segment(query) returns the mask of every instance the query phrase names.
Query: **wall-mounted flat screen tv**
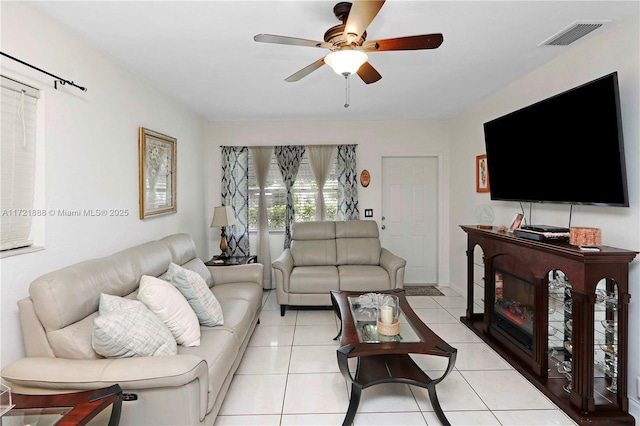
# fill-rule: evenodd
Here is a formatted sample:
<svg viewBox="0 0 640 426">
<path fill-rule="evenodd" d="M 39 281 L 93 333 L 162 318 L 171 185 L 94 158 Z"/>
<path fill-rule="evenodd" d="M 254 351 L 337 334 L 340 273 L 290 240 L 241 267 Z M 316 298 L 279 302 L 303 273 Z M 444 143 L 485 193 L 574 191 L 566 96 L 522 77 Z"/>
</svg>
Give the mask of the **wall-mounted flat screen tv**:
<svg viewBox="0 0 640 426">
<path fill-rule="evenodd" d="M 488 122 L 484 124 L 485 140 L 491 199 L 526 202 L 540 202 L 619 206 L 629 206 L 626 175 L 617 72 L 613 73 Z"/>
</svg>

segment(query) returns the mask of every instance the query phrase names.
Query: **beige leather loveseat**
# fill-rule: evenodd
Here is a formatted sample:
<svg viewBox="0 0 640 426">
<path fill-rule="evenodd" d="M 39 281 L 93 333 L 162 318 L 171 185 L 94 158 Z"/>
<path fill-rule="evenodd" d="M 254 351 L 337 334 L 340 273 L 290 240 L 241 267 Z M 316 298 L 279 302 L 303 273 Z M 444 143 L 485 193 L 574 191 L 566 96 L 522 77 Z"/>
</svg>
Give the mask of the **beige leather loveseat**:
<svg viewBox="0 0 640 426">
<path fill-rule="evenodd" d="M 300 222 L 292 224 L 292 241 L 289 249 L 285 249 L 279 258 L 271 264 L 275 273 L 277 292 L 277 300 L 281 307 L 281 315 L 284 316 L 287 305 L 331 306 L 330 290 L 365 291 L 376 291 L 402 288 L 406 261 L 380 246 L 377 222 L 370 220 L 355 220 L 351 221 Z"/>
<path fill-rule="evenodd" d="M 107 257 L 86 261 L 42 276 L 30 284 L 29 297 L 18 302 L 26 356 L 3 369 L 2 377 L 17 393 L 55 393 L 104 387 L 118 383 L 126 394 L 136 394 L 137 400 L 123 402 L 121 425 L 212 425 L 258 320 L 262 304 L 262 264 L 207 268 L 197 256 L 193 239 L 188 234 L 176 234 L 122 251 Z M 189 347 L 178 345 L 176 355 L 103 358 L 93 348 L 94 321 L 99 315 L 99 305 L 102 293 L 135 300 L 142 275 L 162 278 L 172 262 L 202 276 L 222 308 L 224 325 L 208 327 L 196 323 L 196 330 L 200 329 L 200 345 Z"/>
</svg>

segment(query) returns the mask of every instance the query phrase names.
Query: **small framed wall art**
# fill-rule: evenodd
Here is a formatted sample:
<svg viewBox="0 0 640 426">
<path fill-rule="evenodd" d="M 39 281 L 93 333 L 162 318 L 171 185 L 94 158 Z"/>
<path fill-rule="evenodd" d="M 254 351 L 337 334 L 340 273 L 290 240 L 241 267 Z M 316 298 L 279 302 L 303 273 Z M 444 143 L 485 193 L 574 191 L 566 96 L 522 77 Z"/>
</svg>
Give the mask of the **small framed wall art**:
<svg viewBox="0 0 640 426">
<path fill-rule="evenodd" d="M 487 158 L 486 154 L 476 156 L 476 192 L 481 193 L 486 193 L 490 191 L 488 170 L 487 165 Z"/>
<path fill-rule="evenodd" d="M 176 167 L 177 139 L 142 127 L 139 130 L 139 190 L 140 220 L 151 216 L 177 212 L 176 183 Z"/>
<path fill-rule="evenodd" d="M 509 227 L 508 232 L 513 234 L 514 230 L 515 230 L 520 228 L 522 223 L 524 219 L 524 214 L 518 213 L 514 215 L 511 225 Z"/>
<path fill-rule="evenodd" d="M 360 180 L 362 186 L 366 188 L 367 187 L 369 186 L 370 182 L 370 173 L 366 169 L 361 171 Z"/>
</svg>

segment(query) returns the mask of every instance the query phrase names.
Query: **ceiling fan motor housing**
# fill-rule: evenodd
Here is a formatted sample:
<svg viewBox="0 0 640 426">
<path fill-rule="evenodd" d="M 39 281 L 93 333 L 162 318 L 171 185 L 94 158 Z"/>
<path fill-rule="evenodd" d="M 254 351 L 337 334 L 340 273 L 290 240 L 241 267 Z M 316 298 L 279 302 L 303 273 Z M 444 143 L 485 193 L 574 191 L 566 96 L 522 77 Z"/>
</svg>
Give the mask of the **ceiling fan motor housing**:
<svg viewBox="0 0 640 426">
<path fill-rule="evenodd" d="M 339 48 L 344 46 L 350 44 L 357 46 L 361 46 L 366 39 L 366 30 L 360 39 L 356 41 L 348 42 L 346 36 L 344 32 L 345 28 L 345 24 L 339 24 L 327 30 L 324 35 L 324 42 L 330 43 L 334 46 Z"/>
<path fill-rule="evenodd" d="M 352 2 L 339 2 L 334 6 L 333 11 L 337 19 L 343 23 L 333 27 L 326 32 L 324 37 L 325 41 L 332 44 L 336 47 L 341 48 L 347 45 L 361 46 L 366 39 L 366 32 L 363 32 L 362 36 L 358 39 L 356 34 L 346 34 L 345 29 L 352 6 Z"/>
</svg>

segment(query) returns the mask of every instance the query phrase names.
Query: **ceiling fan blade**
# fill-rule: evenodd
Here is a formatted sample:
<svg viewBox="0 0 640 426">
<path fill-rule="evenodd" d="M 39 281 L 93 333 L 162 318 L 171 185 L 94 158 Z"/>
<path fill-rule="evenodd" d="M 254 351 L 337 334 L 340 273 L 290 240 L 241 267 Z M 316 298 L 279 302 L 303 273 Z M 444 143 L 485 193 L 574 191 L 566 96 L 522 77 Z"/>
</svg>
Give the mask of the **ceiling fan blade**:
<svg viewBox="0 0 640 426">
<path fill-rule="evenodd" d="M 256 42 L 270 43 L 288 45 L 302 46 L 309 47 L 326 48 L 330 48 L 331 44 L 321 41 L 317 41 L 298 38 L 292 37 L 275 35 L 267 34 L 259 34 L 253 37 Z"/>
<path fill-rule="evenodd" d="M 430 34 L 402 37 L 390 39 L 366 41 L 363 45 L 361 50 L 368 52 L 383 51 L 413 50 L 428 49 L 434 49 L 439 47 L 443 41 L 443 35 L 438 33 L 434 34 Z"/>
<path fill-rule="evenodd" d="M 374 19 L 384 4 L 386 0 L 355 0 L 351 6 L 345 27 L 344 33 L 344 37 L 348 43 L 359 40 L 368 27 Z"/>
<path fill-rule="evenodd" d="M 378 72 L 369 62 L 365 62 L 357 71 L 358 76 L 367 84 L 370 84 L 376 82 L 382 78 L 382 77 Z"/>
<path fill-rule="evenodd" d="M 325 64 L 324 57 L 293 74 L 285 79 L 286 82 L 295 82 L 300 80 L 319 68 Z"/>
</svg>

